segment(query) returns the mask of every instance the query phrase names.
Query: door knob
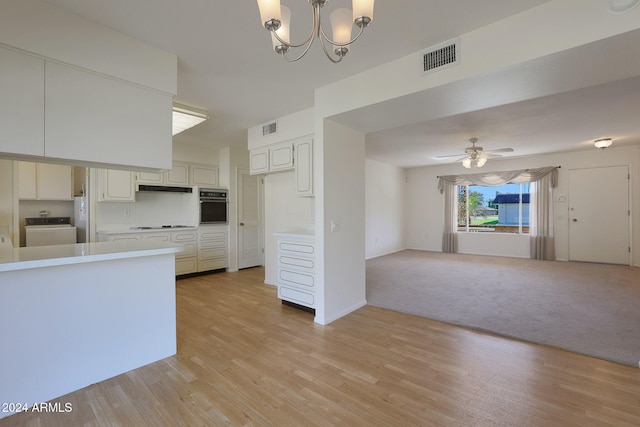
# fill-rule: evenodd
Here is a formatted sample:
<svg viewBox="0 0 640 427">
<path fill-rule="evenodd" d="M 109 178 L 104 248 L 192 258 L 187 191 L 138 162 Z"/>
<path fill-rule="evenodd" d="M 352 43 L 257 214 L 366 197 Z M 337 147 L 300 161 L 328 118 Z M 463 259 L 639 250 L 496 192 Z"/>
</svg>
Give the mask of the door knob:
<svg viewBox="0 0 640 427">
<path fill-rule="evenodd" d="M 244 226 L 245 224 L 246 223 L 242 222 L 241 221 L 240 226 Z"/>
<path fill-rule="evenodd" d="M 575 222 L 579 221 L 578 220 L 574 218 L 572 221 Z"/>
</svg>

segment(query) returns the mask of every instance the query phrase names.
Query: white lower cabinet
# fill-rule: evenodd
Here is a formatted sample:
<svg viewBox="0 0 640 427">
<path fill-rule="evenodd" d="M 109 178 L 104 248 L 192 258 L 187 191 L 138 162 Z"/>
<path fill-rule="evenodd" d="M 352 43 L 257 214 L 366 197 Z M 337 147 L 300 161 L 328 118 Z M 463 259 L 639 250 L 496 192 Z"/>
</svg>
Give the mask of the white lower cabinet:
<svg viewBox="0 0 640 427">
<path fill-rule="evenodd" d="M 193 273 L 200 271 L 198 268 L 198 230 L 194 228 L 193 229 L 177 231 L 150 232 L 136 233 L 138 232 L 124 233 L 110 233 L 98 232 L 98 241 L 118 241 L 141 240 L 149 240 L 161 242 L 181 244 L 185 246 L 185 251 L 176 254 L 175 261 L 175 272 L 176 276 Z M 225 267 L 226 265 L 226 251 L 225 253 Z"/>
<path fill-rule="evenodd" d="M 227 226 L 209 226 L 199 228 L 198 233 L 198 272 L 227 268 L 227 253 L 228 237 Z"/>
<path fill-rule="evenodd" d="M 285 233 L 276 233 L 278 243 L 277 250 L 278 263 L 277 268 L 277 279 L 278 297 L 282 300 L 312 308 L 316 308 L 315 269 L 315 240 L 313 235 L 300 235 Z"/>
<path fill-rule="evenodd" d="M 176 254 L 176 275 L 188 274 L 197 272 L 197 262 L 198 258 L 197 251 L 197 230 L 184 230 L 186 231 L 175 232 L 171 233 L 171 242 L 182 244 L 186 247 L 183 252 Z"/>
</svg>

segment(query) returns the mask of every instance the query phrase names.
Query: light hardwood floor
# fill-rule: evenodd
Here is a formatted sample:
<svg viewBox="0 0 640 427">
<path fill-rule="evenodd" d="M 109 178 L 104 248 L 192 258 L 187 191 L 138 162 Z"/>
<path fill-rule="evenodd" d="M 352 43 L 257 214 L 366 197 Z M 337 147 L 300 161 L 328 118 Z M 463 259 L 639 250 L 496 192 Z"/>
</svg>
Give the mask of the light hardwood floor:
<svg viewBox="0 0 640 427">
<path fill-rule="evenodd" d="M 314 324 L 312 314 L 279 304 L 274 287 L 263 285 L 264 269 L 256 268 L 233 273 L 222 273 L 179 280 L 177 286 L 178 354 L 54 400 L 63 406 L 69 402 L 73 409 L 68 413 L 20 413 L 0 420 L 0 427 L 9 426 L 272 426 L 608 426 L 640 426 L 640 370 L 555 349 L 497 337 L 375 307 L 365 307 L 326 326 Z"/>
</svg>

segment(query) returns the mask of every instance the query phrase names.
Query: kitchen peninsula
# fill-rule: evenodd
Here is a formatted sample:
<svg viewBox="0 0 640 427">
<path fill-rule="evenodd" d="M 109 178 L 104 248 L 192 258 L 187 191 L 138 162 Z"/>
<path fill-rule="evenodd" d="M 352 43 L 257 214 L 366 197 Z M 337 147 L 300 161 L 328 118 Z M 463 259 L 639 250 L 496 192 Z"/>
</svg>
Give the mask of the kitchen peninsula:
<svg viewBox="0 0 640 427">
<path fill-rule="evenodd" d="M 175 255 L 184 249 L 183 245 L 150 241 L 120 241 L 19 248 L 0 246 L 0 334 L 3 344 L 0 353 L 0 401 L 33 404 L 46 401 L 172 355 L 176 352 Z"/>
</svg>

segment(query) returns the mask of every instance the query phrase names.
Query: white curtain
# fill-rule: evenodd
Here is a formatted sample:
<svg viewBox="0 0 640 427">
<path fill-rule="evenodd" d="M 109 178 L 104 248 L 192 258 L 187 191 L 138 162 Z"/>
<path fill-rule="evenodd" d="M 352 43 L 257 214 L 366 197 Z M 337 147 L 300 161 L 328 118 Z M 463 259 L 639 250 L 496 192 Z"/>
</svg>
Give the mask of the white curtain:
<svg viewBox="0 0 640 427">
<path fill-rule="evenodd" d="M 446 183 L 445 188 L 440 191 L 444 191 L 444 229 L 442 241 L 442 251 L 446 253 L 457 253 L 458 247 L 457 218 L 457 186 L 454 184 Z"/>
<path fill-rule="evenodd" d="M 457 185 L 475 185 L 496 186 L 508 183 L 531 183 L 530 190 L 530 255 L 532 259 L 555 260 L 553 232 L 553 206 L 552 189 L 557 187 L 558 173 L 558 167 L 553 166 L 532 169 L 459 175 L 439 176 L 438 188 L 444 196 L 445 210 L 445 217 L 443 237 L 443 252 L 457 252 Z"/>
<path fill-rule="evenodd" d="M 552 189 L 555 185 L 552 173 L 530 184 L 530 259 L 555 260 L 555 252 L 553 226 L 553 198 Z"/>
</svg>

